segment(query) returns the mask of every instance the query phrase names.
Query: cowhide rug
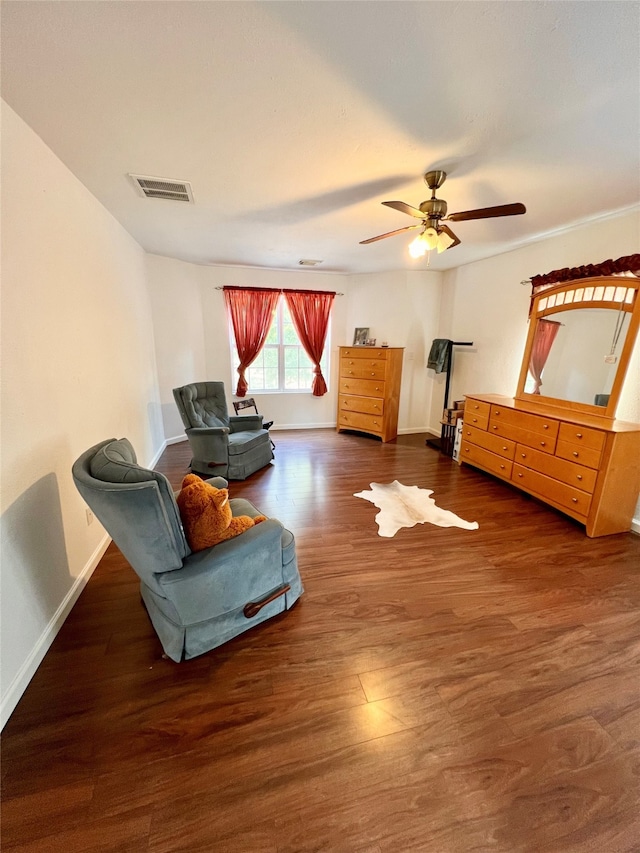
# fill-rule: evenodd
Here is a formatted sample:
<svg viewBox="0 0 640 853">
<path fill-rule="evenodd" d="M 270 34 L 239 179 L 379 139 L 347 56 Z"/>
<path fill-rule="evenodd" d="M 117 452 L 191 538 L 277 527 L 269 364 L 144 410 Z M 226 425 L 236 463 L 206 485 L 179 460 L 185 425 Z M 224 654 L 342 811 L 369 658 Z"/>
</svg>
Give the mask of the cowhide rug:
<svg viewBox="0 0 640 853">
<path fill-rule="evenodd" d="M 381 537 L 393 537 L 397 531 L 403 527 L 412 527 L 419 523 L 428 522 L 437 526 L 448 527 L 454 526 L 469 530 L 478 529 L 478 523 L 465 521 L 450 511 L 439 508 L 431 497 L 434 491 L 422 489 L 416 486 L 406 486 L 397 481 L 388 484 L 370 483 L 371 491 L 365 490 L 353 495 L 372 503 L 380 509 L 375 518 L 379 528 L 378 532 Z"/>
</svg>

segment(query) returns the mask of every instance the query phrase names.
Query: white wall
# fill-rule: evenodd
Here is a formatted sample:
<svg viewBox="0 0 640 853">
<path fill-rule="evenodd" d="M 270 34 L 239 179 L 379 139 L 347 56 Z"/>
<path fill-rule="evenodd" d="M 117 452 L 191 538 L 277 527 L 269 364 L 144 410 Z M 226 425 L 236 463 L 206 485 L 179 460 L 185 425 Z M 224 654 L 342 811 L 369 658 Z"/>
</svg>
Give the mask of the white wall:
<svg viewBox="0 0 640 853">
<path fill-rule="evenodd" d="M 355 327 L 370 327 L 370 335 L 379 344 L 385 341 L 391 346 L 405 347 L 399 415 L 399 433 L 421 432 L 429 429 L 431 400 L 438 383 L 433 372 L 427 370 L 426 363 L 432 341 L 437 335 L 441 305 L 442 273 L 406 271 L 382 274 L 356 275 L 349 277 L 349 296 L 347 304 L 347 323 L 345 343 L 351 344 Z M 440 434 L 440 425 L 436 422 L 431 431 Z"/>
<path fill-rule="evenodd" d="M 168 438 L 185 438 L 183 425 L 172 394 L 172 389 L 192 381 L 206 379 L 204 320 L 205 313 L 203 309 L 201 290 L 205 283 L 206 268 L 177 260 L 146 254 L 146 263 L 156 344 L 156 353 L 164 434 Z"/>
<path fill-rule="evenodd" d="M 329 290 L 341 293 L 334 301 L 329 346 L 330 353 L 329 392 L 321 399 L 308 393 L 272 393 L 254 394 L 259 411 L 275 423 L 273 429 L 324 427 L 336 427 L 338 346 L 352 344 L 355 326 L 370 326 L 372 336 L 393 346 L 406 347 L 398 428 L 402 433 L 426 430 L 432 382 L 426 374 L 426 356 L 437 327 L 440 304 L 440 273 L 402 272 L 372 275 L 345 275 L 306 271 L 282 271 L 229 267 L 204 267 L 150 255 L 147 264 L 153 305 L 159 375 L 166 439 L 171 440 L 185 436 L 172 394 L 172 388 L 190 382 L 215 378 L 224 381 L 229 405 L 235 399 L 226 315 L 221 287 L 225 285 Z"/>
<path fill-rule="evenodd" d="M 515 395 L 528 328 L 528 313 L 531 288 L 520 284 L 522 280 L 560 268 L 600 262 L 634 253 L 640 241 L 640 212 L 635 211 L 621 216 L 605 219 L 507 253 L 448 271 L 445 275 L 440 331 L 440 336 L 474 341 L 474 352 L 468 355 L 461 350 L 456 354 L 452 385 L 456 399 L 473 392 Z M 640 422 L 640 376 L 635 356 L 629 370 L 618 412 L 617 418 Z"/>
<path fill-rule="evenodd" d="M 83 503 L 69 473 L 74 459 L 89 446 L 111 436 L 129 436 L 142 463 L 150 463 L 163 447 L 151 312 L 141 248 L 29 128 L 6 104 L 2 104 L 2 460 L 1 530 L 2 542 L 1 662 L 1 720 L 4 724 L 109 540 L 97 521 L 88 527 Z"/>
</svg>

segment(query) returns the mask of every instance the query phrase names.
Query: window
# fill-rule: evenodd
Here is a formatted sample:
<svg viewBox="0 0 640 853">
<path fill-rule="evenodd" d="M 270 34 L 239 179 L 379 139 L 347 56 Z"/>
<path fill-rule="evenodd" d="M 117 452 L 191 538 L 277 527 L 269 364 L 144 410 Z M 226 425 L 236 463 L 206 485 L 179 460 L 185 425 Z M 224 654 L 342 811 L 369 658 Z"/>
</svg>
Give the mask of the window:
<svg viewBox="0 0 640 853">
<path fill-rule="evenodd" d="M 313 365 L 300 343 L 291 318 L 285 299 L 281 296 L 273 313 L 273 320 L 263 348 L 255 360 L 247 370 L 248 392 L 311 391 L 313 376 Z M 232 345 L 233 387 L 237 378 L 237 370 L 239 363 L 233 331 L 230 323 L 229 332 Z M 328 349 L 326 345 L 321 361 L 322 374 L 327 377 L 329 364 Z M 330 341 L 330 327 L 326 340 Z"/>
</svg>

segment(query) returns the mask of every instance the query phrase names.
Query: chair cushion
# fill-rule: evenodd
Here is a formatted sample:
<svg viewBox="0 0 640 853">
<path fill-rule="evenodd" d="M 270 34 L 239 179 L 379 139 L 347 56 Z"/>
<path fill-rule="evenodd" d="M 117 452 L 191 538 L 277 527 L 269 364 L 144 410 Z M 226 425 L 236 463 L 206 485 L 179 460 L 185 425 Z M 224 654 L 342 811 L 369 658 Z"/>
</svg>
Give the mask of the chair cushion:
<svg viewBox="0 0 640 853">
<path fill-rule="evenodd" d="M 228 439 L 229 443 L 228 448 L 229 456 L 233 456 L 244 453 L 265 443 L 270 445 L 270 440 L 268 430 L 260 429 L 262 430 L 245 430 L 229 434 Z"/>
<path fill-rule="evenodd" d="M 125 437 L 105 445 L 98 450 L 90 462 L 90 473 L 95 479 L 110 483 L 141 483 L 155 481 L 158 485 L 159 493 L 170 525 L 175 537 L 178 549 L 182 556 L 186 556 L 189 552 L 173 491 L 168 480 L 165 475 L 142 467 L 137 464 L 135 452 L 130 442 Z"/>
</svg>

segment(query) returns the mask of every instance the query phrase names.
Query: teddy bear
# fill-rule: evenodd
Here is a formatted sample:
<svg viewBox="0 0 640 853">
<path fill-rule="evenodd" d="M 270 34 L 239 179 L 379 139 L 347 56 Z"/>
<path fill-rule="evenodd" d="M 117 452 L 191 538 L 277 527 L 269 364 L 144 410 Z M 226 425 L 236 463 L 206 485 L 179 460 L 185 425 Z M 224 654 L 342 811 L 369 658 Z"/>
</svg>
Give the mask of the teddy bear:
<svg viewBox="0 0 640 853">
<path fill-rule="evenodd" d="M 260 522 L 267 520 L 266 516 L 260 514 L 254 518 L 245 515 L 233 517 L 228 495 L 228 489 L 217 489 L 194 474 L 189 474 L 182 480 L 182 488 L 177 498 L 177 502 L 182 520 L 185 533 L 189 546 L 193 552 L 203 550 L 221 542 L 239 535 Z"/>
</svg>

